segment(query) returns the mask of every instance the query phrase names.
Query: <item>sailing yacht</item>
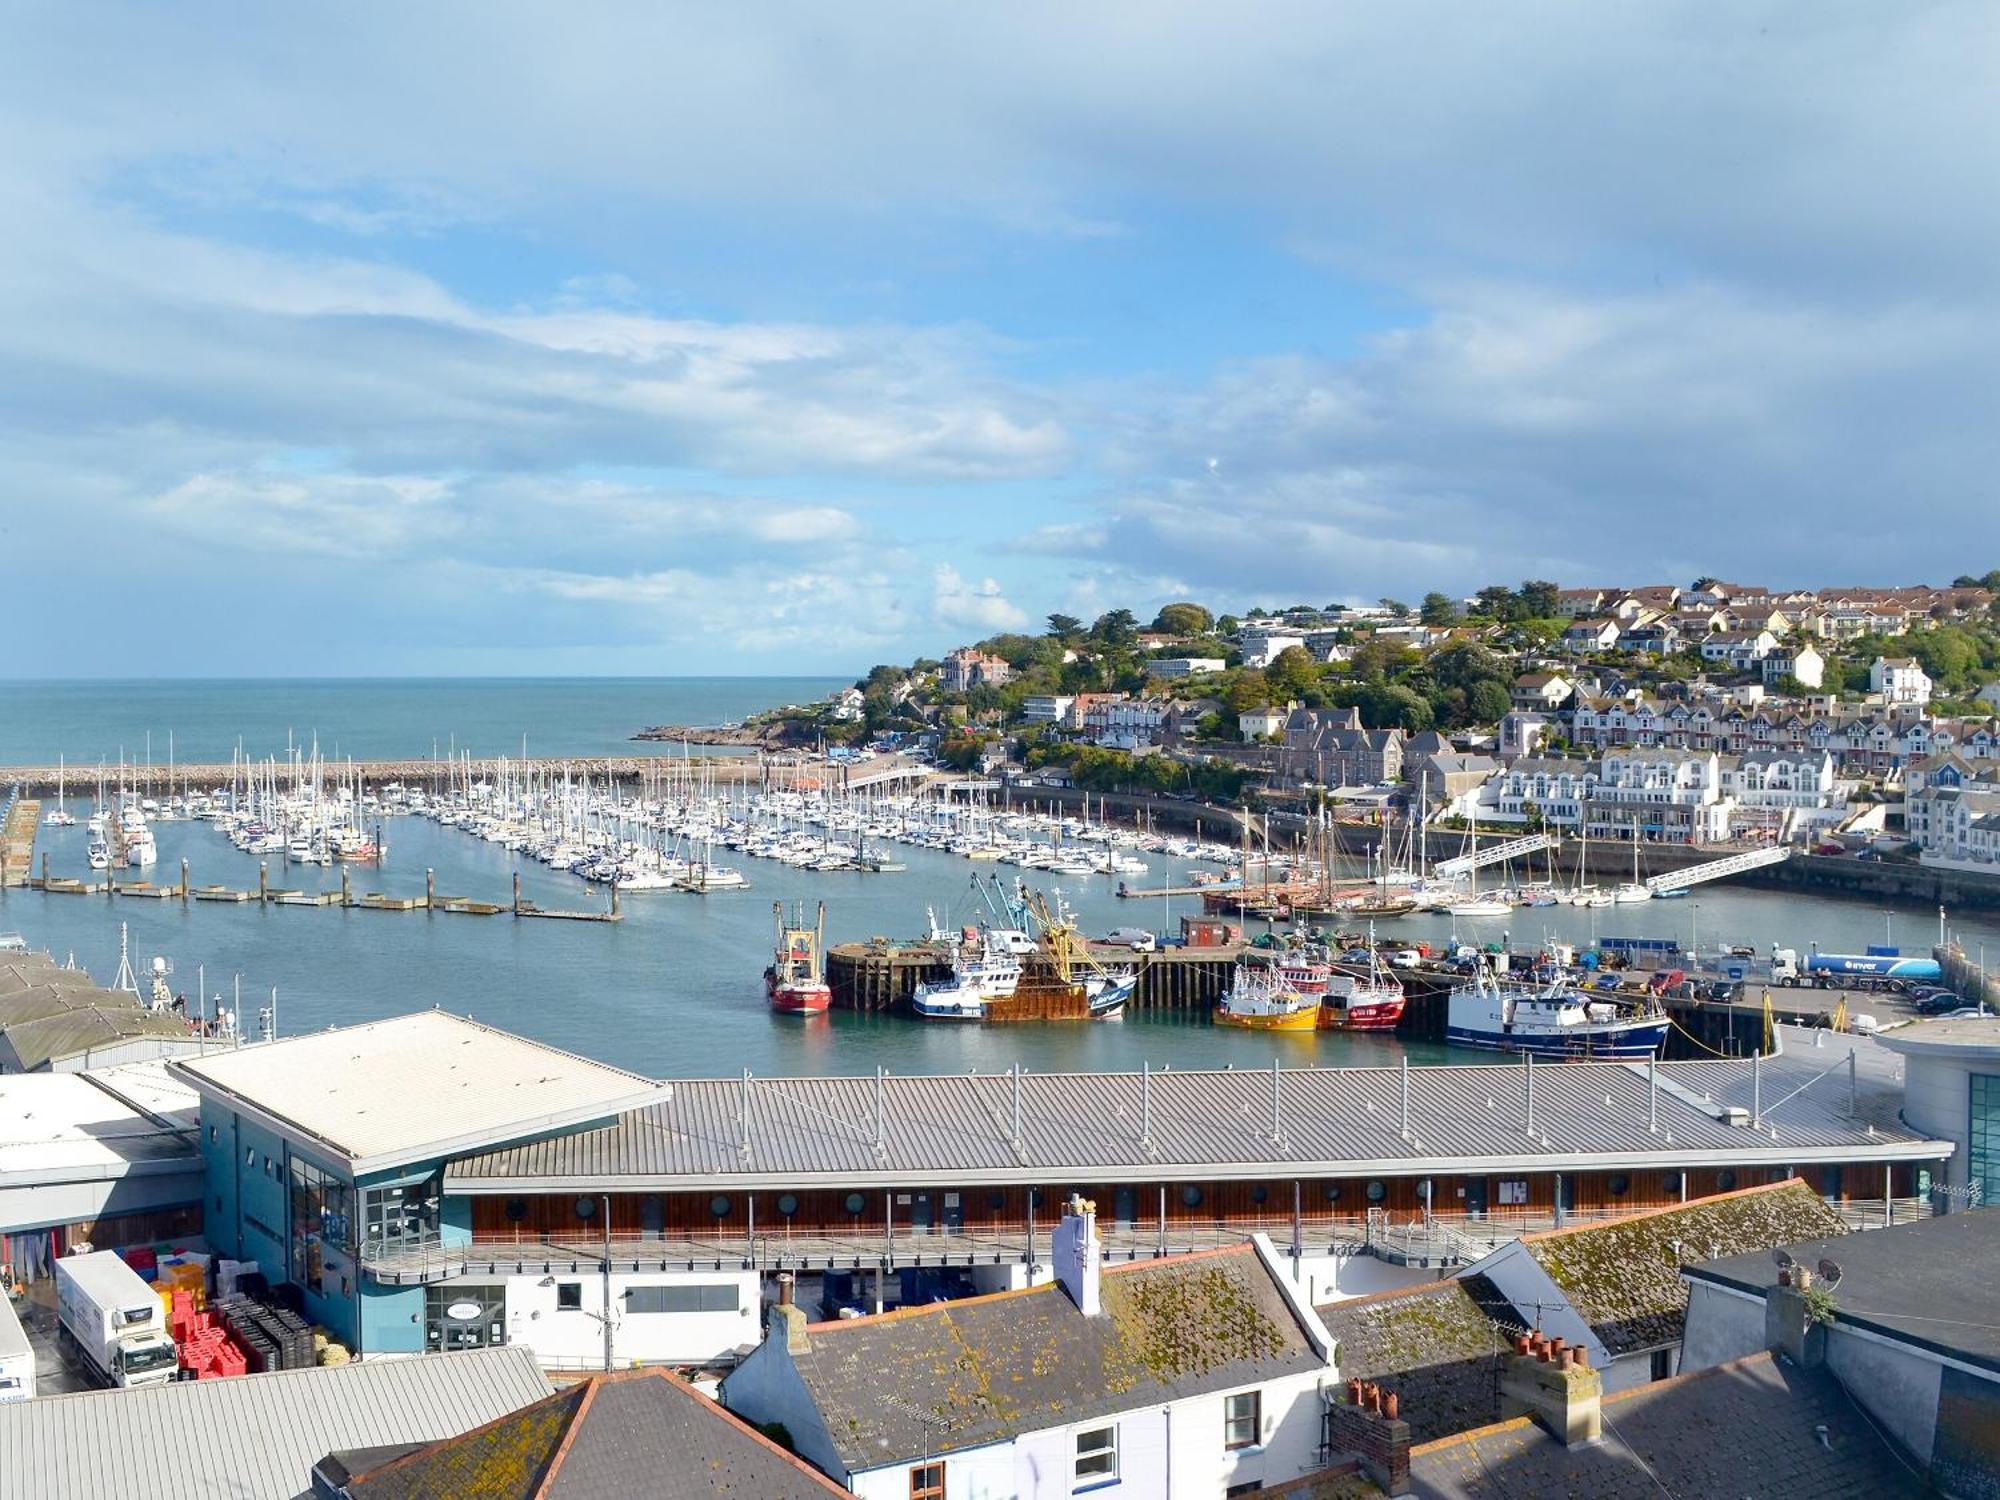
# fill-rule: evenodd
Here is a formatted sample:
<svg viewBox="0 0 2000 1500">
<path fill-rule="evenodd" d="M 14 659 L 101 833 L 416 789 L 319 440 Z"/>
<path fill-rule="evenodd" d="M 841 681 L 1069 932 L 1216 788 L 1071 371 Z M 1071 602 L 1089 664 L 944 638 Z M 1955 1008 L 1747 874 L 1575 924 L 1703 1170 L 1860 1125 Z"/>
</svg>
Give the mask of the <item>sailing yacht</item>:
<svg viewBox="0 0 2000 1500">
<path fill-rule="evenodd" d="M 1632 823 L 1633 877 L 1630 882 L 1620 884 L 1611 895 L 1615 904 L 1636 904 L 1653 899 L 1653 890 L 1640 880 L 1639 871 L 1640 848 L 1639 843 L 1639 827 L 1636 818 Z"/>
<path fill-rule="evenodd" d="M 59 756 L 58 793 L 57 806 L 47 814 L 44 821 L 48 826 L 63 827 L 74 826 L 76 819 L 66 810 L 65 795 L 65 773 L 62 757 Z"/>
<path fill-rule="evenodd" d="M 1471 885 L 1465 899 L 1448 902 L 1445 909 L 1452 918 L 1472 918 L 1503 917 L 1512 914 L 1512 904 L 1496 895 L 1482 898 L 1478 891 L 1478 869 L 1476 865 L 1469 872 Z M 1470 809 L 1470 831 L 1468 852 L 1477 855 L 1477 804 L 1475 800 Z"/>
</svg>

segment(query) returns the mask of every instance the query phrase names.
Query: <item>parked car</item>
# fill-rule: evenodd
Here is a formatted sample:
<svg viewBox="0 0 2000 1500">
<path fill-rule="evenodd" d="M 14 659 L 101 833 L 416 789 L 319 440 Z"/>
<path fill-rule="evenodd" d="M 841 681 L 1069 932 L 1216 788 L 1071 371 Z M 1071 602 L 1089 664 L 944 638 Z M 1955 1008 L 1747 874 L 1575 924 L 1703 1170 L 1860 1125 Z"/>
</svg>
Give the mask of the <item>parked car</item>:
<svg viewBox="0 0 2000 1500">
<path fill-rule="evenodd" d="M 1958 1019 L 1989 1018 L 1996 1014 L 1982 1005 L 1976 1005 L 1963 1007 L 1943 1014 L 1941 1019 Z"/>
<path fill-rule="evenodd" d="M 1108 944 L 1128 948 L 1137 953 L 1148 953 L 1156 951 L 1159 945 L 1157 936 L 1149 930 L 1140 928 L 1120 927 L 1108 934 L 1103 941 Z"/>
<path fill-rule="evenodd" d="M 1913 1007 L 1920 1016 L 1931 1017 L 1941 1017 L 1963 1008 L 1960 996 L 1948 993 L 1929 996 L 1919 1001 Z"/>
</svg>

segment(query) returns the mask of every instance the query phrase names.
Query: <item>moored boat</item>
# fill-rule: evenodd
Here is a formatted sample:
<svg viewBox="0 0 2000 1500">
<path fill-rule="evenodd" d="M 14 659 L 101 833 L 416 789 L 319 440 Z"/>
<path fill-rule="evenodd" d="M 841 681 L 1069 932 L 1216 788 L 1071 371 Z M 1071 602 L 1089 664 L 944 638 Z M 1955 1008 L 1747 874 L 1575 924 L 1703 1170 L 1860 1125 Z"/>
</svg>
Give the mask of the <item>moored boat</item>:
<svg viewBox="0 0 2000 1500">
<path fill-rule="evenodd" d="M 1282 971 L 1273 963 L 1243 961 L 1238 963 L 1229 989 L 1225 991 L 1213 1015 L 1215 1024 L 1256 1030 L 1309 1031 L 1318 1027 L 1319 997 L 1302 994 L 1287 982 Z"/>
<path fill-rule="evenodd" d="M 919 985 L 911 997 L 911 1010 L 920 1017 L 931 1020 L 978 1021 L 986 1018 L 988 1001 L 1013 996 L 1020 983 L 1023 967 L 1019 958 L 983 941 L 976 956 L 969 956 L 963 946 L 954 953 L 952 974 L 948 978 Z"/>
<path fill-rule="evenodd" d="M 1671 1021 L 1651 996 L 1612 999 L 1581 994 L 1562 977 L 1542 984 L 1497 978 L 1483 968 L 1451 990 L 1447 1005 L 1446 1041 L 1456 1045 L 1561 1058 L 1643 1058 L 1655 1055 L 1665 1040 Z"/>
<path fill-rule="evenodd" d="M 765 972 L 767 999 L 772 1009 L 780 1014 L 809 1015 L 824 1013 L 830 1006 L 831 992 L 823 973 L 824 902 L 820 902 L 814 926 L 804 925 L 802 906 L 795 908 L 792 925 L 786 926 L 783 903 L 774 903 L 776 938 L 773 963 Z"/>
</svg>

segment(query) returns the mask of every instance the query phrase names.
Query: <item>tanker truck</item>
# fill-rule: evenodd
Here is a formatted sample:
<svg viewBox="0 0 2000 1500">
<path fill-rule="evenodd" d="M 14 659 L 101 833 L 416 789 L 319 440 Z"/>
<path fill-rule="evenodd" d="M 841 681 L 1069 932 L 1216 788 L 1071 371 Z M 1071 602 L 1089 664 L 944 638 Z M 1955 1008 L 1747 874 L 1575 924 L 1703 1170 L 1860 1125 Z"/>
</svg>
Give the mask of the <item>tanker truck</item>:
<svg viewBox="0 0 2000 1500">
<path fill-rule="evenodd" d="M 1802 962 L 1795 950 L 1773 946 L 1771 957 L 1771 975 L 1773 982 L 1788 987 L 1807 986 L 1864 990 L 1899 987 L 1907 983 L 1935 982 L 1942 977 L 1942 969 L 1935 959 L 1901 955 L 1898 949 L 1872 946 L 1862 955 L 1809 952 Z"/>
</svg>

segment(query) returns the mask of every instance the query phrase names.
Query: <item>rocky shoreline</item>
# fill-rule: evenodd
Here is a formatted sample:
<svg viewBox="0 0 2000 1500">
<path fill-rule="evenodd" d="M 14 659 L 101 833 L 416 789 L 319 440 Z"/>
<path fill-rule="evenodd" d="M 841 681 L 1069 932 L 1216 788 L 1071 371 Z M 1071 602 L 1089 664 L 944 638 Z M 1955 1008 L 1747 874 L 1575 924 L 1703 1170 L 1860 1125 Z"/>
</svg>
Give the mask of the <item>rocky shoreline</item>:
<svg viewBox="0 0 2000 1500">
<path fill-rule="evenodd" d="M 660 725 L 643 728 L 630 737 L 635 741 L 658 742 L 685 742 L 693 747 L 705 746 L 775 750 L 790 748 L 804 742 L 794 737 L 791 727 L 783 722 L 762 722 L 750 721 L 742 724 L 717 726 Z"/>
</svg>

